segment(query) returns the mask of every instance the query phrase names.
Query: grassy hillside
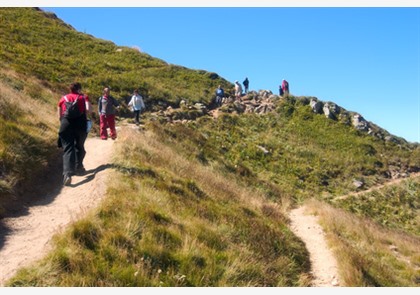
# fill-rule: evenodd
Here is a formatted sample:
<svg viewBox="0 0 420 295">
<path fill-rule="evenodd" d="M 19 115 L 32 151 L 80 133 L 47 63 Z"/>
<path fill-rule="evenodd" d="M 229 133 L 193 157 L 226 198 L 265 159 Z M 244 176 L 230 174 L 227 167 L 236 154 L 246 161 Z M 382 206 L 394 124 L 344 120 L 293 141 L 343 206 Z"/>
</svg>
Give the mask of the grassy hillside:
<svg viewBox="0 0 420 295">
<path fill-rule="evenodd" d="M 0 106 L 0 119 L 2 123 L 0 146 L 1 155 L 0 164 L 0 216 L 4 202 L 21 198 L 23 188 L 27 186 L 30 180 L 33 185 L 41 175 L 45 175 L 45 167 L 56 164 L 59 151 L 55 147 L 55 140 L 58 121 L 55 116 L 57 103 L 60 96 L 68 92 L 68 86 L 74 81 L 80 81 L 83 87 L 83 91 L 89 95 L 94 106 L 104 86 L 111 86 L 113 95 L 122 103 L 121 116 L 128 112 L 124 104 L 131 95 L 134 88 L 139 88 L 146 101 L 149 111 L 161 109 L 168 105 L 177 106 L 182 98 L 192 103 L 197 102 L 208 103 L 212 98 L 213 93 L 218 84 L 223 84 L 227 89 L 232 85 L 214 73 L 188 69 L 184 67 L 172 65 L 131 48 L 117 46 L 113 43 L 78 32 L 52 14 L 33 8 L 0 8 L 0 64 L 1 68 L 0 77 Z M 33 132 L 37 133 L 38 138 L 33 137 Z M 92 118 L 98 123 L 97 115 Z"/>
<path fill-rule="evenodd" d="M 95 38 L 89 35 L 78 32 L 57 18 L 54 14 L 31 8 L 0 8 L 0 32 L 2 36 L 2 41 L 0 45 L 0 59 L 2 67 L 8 67 L 18 72 L 33 76 L 43 81 L 49 88 L 66 91 L 70 83 L 76 80 L 81 82 L 86 92 L 95 99 L 101 95 L 104 86 L 110 86 L 115 96 L 122 99 L 127 98 L 132 94 L 133 89 L 138 88 L 147 99 L 147 105 L 151 107 L 160 103 L 171 105 L 177 105 L 182 98 L 194 102 L 209 102 L 217 85 L 221 84 L 227 89 L 232 88 L 233 85 L 217 75 L 203 70 L 193 70 L 180 66 L 172 65 L 132 48 L 118 46 L 111 42 Z"/>
<path fill-rule="evenodd" d="M 56 114 L 56 96 L 50 89 L 43 87 L 42 81 L 11 71 L 0 69 L 0 76 L 0 193 L 0 216 L 3 215 L 4 205 L 13 201 L 19 201 L 28 189 L 33 192 L 36 185 L 45 181 L 45 172 L 60 164 L 59 151 L 55 145 L 57 137 L 58 121 Z"/>
<path fill-rule="evenodd" d="M 321 217 L 331 248 L 335 251 L 339 261 L 340 275 L 345 286 L 418 286 L 419 246 L 419 203 L 418 178 L 381 191 L 389 198 L 395 198 L 392 191 L 399 191 L 399 202 L 395 209 L 411 208 L 412 219 L 409 223 L 394 216 L 393 212 L 359 211 L 356 215 L 343 204 L 338 206 L 328 204 L 323 198 L 322 189 L 308 183 L 306 187 L 266 181 L 266 174 L 275 174 L 275 169 L 262 173 L 248 167 L 259 167 L 260 160 L 249 160 L 247 167 L 233 164 L 225 154 L 211 157 L 203 152 L 207 140 L 213 135 L 221 134 L 217 128 L 207 129 L 197 124 L 172 126 L 151 122 L 143 133 L 127 127 L 120 134 L 114 161 L 115 172 L 109 185 L 106 200 L 86 218 L 77 222 L 64 233 L 55 237 L 56 248 L 45 259 L 29 268 L 24 269 L 9 282 L 9 286 L 309 286 L 311 277 L 309 256 L 303 244 L 289 229 L 288 210 L 296 204 L 296 199 L 306 199 L 314 212 Z M 237 117 L 249 130 L 253 121 Z M 277 174 L 274 178 L 294 179 L 292 175 Z M 246 131 L 247 136 L 232 140 L 237 143 L 252 135 L 252 131 Z M 395 205 L 381 201 L 382 208 Z M 226 123 L 228 116 L 215 123 Z M 334 185 L 345 189 L 346 183 Z M 385 216 L 390 222 L 380 222 Z M 370 197 L 358 197 L 364 201 Z M 288 153 L 285 157 L 295 157 Z M 309 165 L 314 163 L 307 159 Z"/>
<path fill-rule="evenodd" d="M 216 119 L 204 116 L 184 124 L 167 124 L 148 113 L 143 116 L 145 131 L 122 130 L 117 141 L 113 166 L 115 170 L 103 204 L 55 238 L 55 248 L 46 258 L 29 268 L 24 269 L 9 282 L 9 286 L 309 286 L 311 277 L 309 257 L 303 242 L 289 230 L 288 210 L 304 202 L 320 216 L 331 247 L 336 253 L 343 282 L 346 286 L 420 286 L 419 180 L 415 179 L 363 195 L 344 198 L 340 196 L 372 187 L 389 181 L 393 171 L 405 172 L 420 171 L 420 150 L 418 146 L 403 142 L 386 141 L 357 130 L 350 125 L 315 114 L 305 102 L 307 98 L 289 97 L 275 101 L 274 111 L 264 115 L 225 113 Z M 38 181 L 41 170 L 59 174 L 61 167 L 51 167 L 60 152 L 55 146 L 58 124 L 55 113 L 57 99 L 71 81 L 80 80 L 91 97 L 99 96 L 103 86 L 109 84 L 122 102 L 134 87 L 141 87 L 154 111 L 170 104 L 176 107 L 182 97 L 192 102 L 210 102 L 212 90 L 219 82 L 229 88 L 230 84 L 215 74 L 173 66 L 132 49 L 118 47 L 112 43 L 77 32 L 50 14 L 32 8 L 0 8 L 0 33 L 7 41 L 0 44 L 0 63 L 3 67 L 0 73 L 0 198 L 19 197 L 18 188 L 27 186 L 26 179 Z M 365 185 L 358 189 L 352 184 L 357 179 Z"/>
</svg>

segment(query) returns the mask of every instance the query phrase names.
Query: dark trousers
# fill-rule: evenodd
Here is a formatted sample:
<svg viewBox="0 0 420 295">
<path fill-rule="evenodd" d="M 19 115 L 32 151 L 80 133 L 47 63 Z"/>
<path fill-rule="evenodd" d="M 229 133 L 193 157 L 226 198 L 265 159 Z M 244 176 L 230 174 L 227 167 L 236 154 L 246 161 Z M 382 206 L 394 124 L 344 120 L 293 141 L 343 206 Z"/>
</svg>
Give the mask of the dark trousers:
<svg viewBox="0 0 420 295">
<path fill-rule="evenodd" d="M 86 152 L 84 146 L 87 137 L 86 126 L 86 118 L 82 118 L 72 119 L 62 118 L 60 126 L 59 136 L 63 150 L 63 174 L 74 174 L 77 169 L 83 168 L 83 162 Z"/>
<path fill-rule="evenodd" d="M 220 107 L 222 104 L 222 97 L 220 96 L 216 96 L 216 101 L 215 99 L 216 106 Z"/>
<path fill-rule="evenodd" d="M 140 115 L 140 110 L 134 110 L 135 120 L 136 123 L 139 123 Z"/>
</svg>

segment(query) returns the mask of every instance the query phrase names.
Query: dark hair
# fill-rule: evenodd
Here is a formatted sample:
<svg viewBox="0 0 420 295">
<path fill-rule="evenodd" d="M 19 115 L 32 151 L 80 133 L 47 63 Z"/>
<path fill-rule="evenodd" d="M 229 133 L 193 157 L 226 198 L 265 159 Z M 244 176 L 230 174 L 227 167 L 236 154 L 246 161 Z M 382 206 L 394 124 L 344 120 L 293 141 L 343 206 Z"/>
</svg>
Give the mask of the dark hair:
<svg viewBox="0 0 420 295">
<path fill-rule="evenodd" d="M 79 82 L 75 82 L 70 85 L 70 89 L 72 93 L 77 93 L 82 88 L 80 83 Z"/>
</svg>

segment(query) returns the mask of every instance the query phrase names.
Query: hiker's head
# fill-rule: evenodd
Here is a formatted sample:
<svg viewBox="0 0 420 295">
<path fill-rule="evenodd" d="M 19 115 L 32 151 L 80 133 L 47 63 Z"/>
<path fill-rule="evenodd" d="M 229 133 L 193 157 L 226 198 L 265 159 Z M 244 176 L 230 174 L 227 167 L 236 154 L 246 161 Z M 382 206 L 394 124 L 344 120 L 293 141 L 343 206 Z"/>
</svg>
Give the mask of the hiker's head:
<svg viewBox="0 0 420 295">
<path fill-rule="evenodd" d="M 138 94 L 138 89 L 135 89 L 134 92 L 136 94 Z"/>
<path fill-rule="evenodd" d="M 75 82 L 71 84 L 70 87 L 70 91 L 73 93 L 79 93 L 79 92 L 81 89 L 82 88 L 80 83 L 79 82 Z"/>
<path fill-rule="evenodd" d="M 105 87 L 103 91 L 104 95 L 108 95 L 110 92 L 110 87 Z"/>
</svg>

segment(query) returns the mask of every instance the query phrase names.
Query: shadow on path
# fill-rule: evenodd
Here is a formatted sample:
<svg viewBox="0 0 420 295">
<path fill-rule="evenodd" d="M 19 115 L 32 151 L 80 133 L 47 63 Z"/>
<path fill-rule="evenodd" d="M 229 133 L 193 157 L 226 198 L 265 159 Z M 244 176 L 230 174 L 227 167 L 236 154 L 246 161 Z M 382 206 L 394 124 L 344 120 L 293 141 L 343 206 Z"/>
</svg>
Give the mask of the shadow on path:
<svg viewBox="0 0 420 295">
<path fill-rule="evenodd" d="M 61 174 L 62 164 L 57 164 L 47 173 L 40 180 L 40 184 L 33 188 L 32 190 L 25 193 L 17 200 L 12 200 L 5 206 L 6 212 L 2 215 L 2 219 L 0 219 L 0 249 L 2 249 L 6 240 L 8 235 L 12 234 L 12 229 L 7 226 L 4 221 L 4 218 L 14 218 L 29 215 L 31 206 L 44 206 L 52 203 L 61 192 L 62 188 L 62 172 Z M 113 164 L 104 164 L 93 169 L 87 170 L 84 176 L 85 178 L 79 182 L 69 186 L 72 187 L 77 187 L 85 184 L 91 181 L 95 178 L 96 174 L 107 169 L 115 167 Z"/>
</svg>

